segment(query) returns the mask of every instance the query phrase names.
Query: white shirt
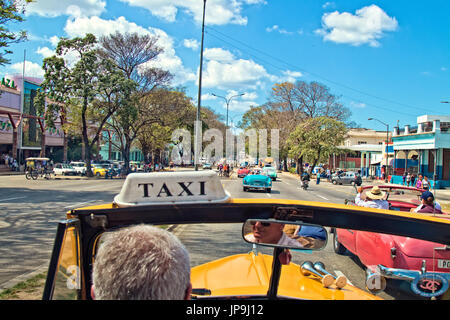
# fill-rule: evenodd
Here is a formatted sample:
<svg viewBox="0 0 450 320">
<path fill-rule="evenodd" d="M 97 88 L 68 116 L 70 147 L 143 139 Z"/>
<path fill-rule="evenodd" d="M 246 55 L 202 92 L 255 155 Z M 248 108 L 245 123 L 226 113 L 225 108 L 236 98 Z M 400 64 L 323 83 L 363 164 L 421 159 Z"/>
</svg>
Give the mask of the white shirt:
<svg viewBox="0 0 450 320">
<path fill-rule="evenodd" d="M 355 199 L 355 204 L 359 206 L 363 207 L 376 208 L 389 210 L 389 205 L 388 201 L 384 200 L 373 200 L 367 201 L 361 200 L 361 196 L 360 193 L 358 193 Z"/>
<path fill-rule="evenodd" d="M 289 247 L 294 247 L 301 248 L 303 247 L 301 243 L 298 241 L 293 239 L 288 236 L 283 232 L 281 237 L 277 243 L 277 245 Z M 256 243 L 256 240 L 253 234 L 247 234 L 245 237 L 246 240 L 252 243 Z"/>
</svg>

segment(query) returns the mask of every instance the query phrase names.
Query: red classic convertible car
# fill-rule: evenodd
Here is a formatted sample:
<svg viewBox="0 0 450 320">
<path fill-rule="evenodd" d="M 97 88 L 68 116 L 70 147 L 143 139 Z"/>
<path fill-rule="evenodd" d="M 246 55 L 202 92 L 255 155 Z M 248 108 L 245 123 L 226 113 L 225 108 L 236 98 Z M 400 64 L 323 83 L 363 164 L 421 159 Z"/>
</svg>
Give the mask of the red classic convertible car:
<svg viewBox="0 0 450 320">
<path fill-rule="evenodd" d="M 245 177 L 246 176 L 250 173 L 250 170 L 248 168 L 244 167 L 240 167 L 237 172 L 238 177 L 241 178 Z"/>
<path fill-rule="evenodd" d="M 376 271 L 381 277 L 401 280 L 411 281 L 411 288 L 414 293 L 426 297 L 438 296 L 444 294 L 447 290 L 450 277 L 450 246 L 412 238 L 386 234 L 345 229 L 333 229 L 333 243 L 334 251 L 339 254 L 344 254 L 347 250 L 356 255 L 359 259 L 368 269 L 368 276 Z M 386 185 L 378 187 L 386 193 L 385 199 L 389 201 L 389 210 L 403 211 L 407 215 L 425 215 L 422 213 L 410 213 L 411 208 L 416 208 L 420 203 L 420 196 L 426 190 L 407 187 Z M 362 194 L 371 189 L 372 185 L 363 188 Z M 435 216 L 450 218 L 448 214 L 440 214 Z M 346 200 L 346 204 L 351 204 L 355 205 L 354 200 Z M 381 213 L 386 210 L 374 209 Z M 443 278 L 448 281 L 435 281 Z M 414 280 L 422 277 L 420 282 Z"/>
</svg>

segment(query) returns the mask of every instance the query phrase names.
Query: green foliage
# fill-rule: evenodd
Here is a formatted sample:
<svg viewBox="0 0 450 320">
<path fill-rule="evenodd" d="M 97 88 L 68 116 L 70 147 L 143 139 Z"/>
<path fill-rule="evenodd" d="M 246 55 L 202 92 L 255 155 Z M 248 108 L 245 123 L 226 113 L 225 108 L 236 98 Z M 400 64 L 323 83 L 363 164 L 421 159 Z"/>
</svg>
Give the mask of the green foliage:
<svg viewBox="0 0 450 320">
<path fill-rule="evenodd" d="M 320 117 L 307 120 L 297 126 L 288 139 L 289 151 L 289 155 L 296 159 L 303 157 L 305 161 L 311 162 L 315 165 L 319 162 L 326 162 L 333 153 L 339 154 L 342 151 L 337 147 L 343 144 L 345 135 L 347 132 L 347 128 L 343 122 L 327 117 Z"/>
<path fill-rule="evenodd" d="M 33 1 L 29 0 L 26 0 L 24 4 L 14 0 L 0 0 L 0 48 L 5 48 L 3 52 L 0 55 L 0 66 L 10 63 L 10 60 L 5 57 L 8 53 L 9 54 L 13 52 L 7 49 L 11 44 L 16 43 L 23 41 L 27 39 L 27 35 L 26 31 L 22 31 L 14 32 L 10 31 L 6 25 L 10 23 L 19 22 L 25 21 L 22 16 L 25 12 L 25 4 Z"/>
<path fill-rule="evenodd" d="M 101 56 L 96 48 L 97 41 L 94 35 L 88 34 L 83 38 L 77 37 L 73 39 L 61 38 L 56 49 L 57 56 L 46 58 L 43 65 L 45 72 L 45 77 L 35 101 L 40 113 L 45 115 L 46 125 L 51 127 L 55 125 L 55 121 L 60 118 L 65 122 L 64 129 L 66 134 L 70 131 L 81 136 L 85 150 L 87 168 L 90 172 L 90 161 L 95 151 L 94 147 L 99 138 L 104 126 L 114 113 L 126 113 L 132 93 L 136 87 L 134 81 L 126 78 L 122 71 L 117 68 L 113 61 Z M 68 53 L 75 53 L 78 59 L 70 64 L 64 59 Z"/>
</svg>

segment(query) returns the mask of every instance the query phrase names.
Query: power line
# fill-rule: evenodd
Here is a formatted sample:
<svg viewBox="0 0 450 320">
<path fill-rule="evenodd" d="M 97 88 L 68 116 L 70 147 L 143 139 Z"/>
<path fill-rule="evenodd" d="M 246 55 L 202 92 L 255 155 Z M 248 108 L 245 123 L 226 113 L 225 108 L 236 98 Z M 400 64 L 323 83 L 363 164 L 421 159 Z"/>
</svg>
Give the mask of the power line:
<svg viewBox="0 0 450 320">
<path fill-rule="evenodd" d="M 312 75 L 325 81 L 358 93 L 374 98 L 387 102 L 392 103 L 399 105 L 417 110 L 423 112 L 424 108 L 417 107 L 398 102 L 380 97 L 351 87 L 337 82 L 326 78 L 318 74 L 314 73 L 285 61 L 277 57 L 275 57 L 261 50 L 254 48 L 243 42 L 239 40 L 233 38 L 211 27 L 207 27 L 207 30 L 210 30 L 219 34 L 248 48 L 266 56 L 279 62 L 291 68 L 297 69 L 305 73 Z M 209 34 L 219 40 L 228 44 L 244 52 L 246 52 L 235 45 L 230 43 L 227 41 L 222 39 L 215 34 Z M 277 67 L 270 63 L 260 58 L 250 54 L 256 58 L 276 68 L 281 70 L 281 68 Z M 386 109 L 393 112 L 405 114 L 409 116 L 412 114 L 408 113 L 403 113 L 396 110 Z M 380 106 L 375 106 L 378 108 Z M 249 54 L 248 52 L 245 53 Z"/>
</svg>

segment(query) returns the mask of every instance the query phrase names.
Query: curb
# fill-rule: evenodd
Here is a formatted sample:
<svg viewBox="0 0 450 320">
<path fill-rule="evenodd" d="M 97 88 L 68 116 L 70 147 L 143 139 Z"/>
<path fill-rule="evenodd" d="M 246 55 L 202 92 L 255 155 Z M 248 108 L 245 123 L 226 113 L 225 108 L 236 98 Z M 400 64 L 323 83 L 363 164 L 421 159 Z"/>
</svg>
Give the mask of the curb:
<svg viewBox="0 0 450 320">
<path fill-rule="evenodd" d="M 44 264 L 40 266 L 35 270 L 31 272 L 20 275 L 4 283 L 0 284 L 0 292 L 11 288 L 18 284 L 34 277 L 47 271 L 48 271 L 48 264 Z"/>
</svg>

